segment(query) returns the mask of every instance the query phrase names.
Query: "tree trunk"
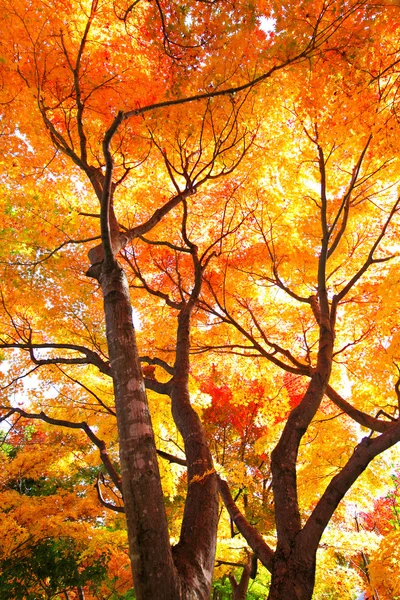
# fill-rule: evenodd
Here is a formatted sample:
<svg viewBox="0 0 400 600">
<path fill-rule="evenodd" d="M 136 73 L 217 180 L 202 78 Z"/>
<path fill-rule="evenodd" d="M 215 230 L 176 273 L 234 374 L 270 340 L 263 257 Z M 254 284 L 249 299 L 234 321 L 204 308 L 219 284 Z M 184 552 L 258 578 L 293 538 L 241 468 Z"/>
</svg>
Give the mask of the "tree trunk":
<svg viewBox="0 0 400 600">
<path fill-rule="evenodd" d="M 272 571 L 271 585 L 268 600 L 311 600 L 312 598 L 315 580 L 315 557 L 305 551 L 300 545 L 296 545 L 292 548 L 289 555 L 281 550 L 278 543 Z"/>
<path fill-rule="evenodd" d="M 173 563 L 158 467 L 154 437 L 137 349 L 132 318 L 132 310 L 127 282 L 124 272 L 118 264 L 114 263 L 110 269 L 103 266 L 100 276 L 104 300 L 107 339 L 113 379 L 118 427 L 123 495 L 127 522 L 130 553 L 136 598 L 140 600 L 181 600 L 179 579 Z"/>
<path fill-rule="evenodd" d="M 190 342 L 189 337 L 192 302 L 181 311 L 178 319 L 177 348 L 172 392 L 171 396 L 173 418 L 184 440 L 187 467 L 188 487 L 181 532 L 179 543 L 174 549 L 174 558 L 179 572 L 193 593 L 186 597 L 201 600 L 210 599 L 216 547 L 218 522 L 218 483 L 209 448 L 200 419 L 191 405 L 188 384 L 190 363 L 189 358 Z"/>
<path fill-rule="evenodd" d="M 78 596 L 78 600 L 85 600 L 85 598 L 84 589 L 80 586 L 78 586 L 77 590 Z"/>
<path fill-rule="evenodd" d="M 251 569 L 252 561 L 252 556 L 249 554 L 247 564 L 243 568 L 243 569 L 239 583 L 233 574 L 228 575 L 230 581 L 233 592 L 233 600 L 246 600 L 247 593 L 250 580 Z"/>
</svg>

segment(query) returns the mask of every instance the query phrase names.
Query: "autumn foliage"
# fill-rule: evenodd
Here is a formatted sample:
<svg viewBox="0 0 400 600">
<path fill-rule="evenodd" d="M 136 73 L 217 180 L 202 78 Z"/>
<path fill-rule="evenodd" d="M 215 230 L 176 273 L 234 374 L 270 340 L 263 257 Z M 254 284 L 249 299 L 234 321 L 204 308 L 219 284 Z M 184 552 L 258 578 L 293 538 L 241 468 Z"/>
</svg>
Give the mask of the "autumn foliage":
<svg viewBox="0 0 400 600">
<path fill-rule="evenodd" d="M 181 4 L 167 0 L 33 0 L 29 3 L 0 0 L 0 146 L 0 266 L 1 452 L 0 594 L 24 598 L 186 600 L 266 598 L 270 600 L 353 599 L 364 590 L 382 600 L 400 596 L 398 569 L 398 443 L 400 439 L 399 124 L 400 9 L 398 1 L 328 0 L 299 2 L 199 0 Z"/>
</svg>

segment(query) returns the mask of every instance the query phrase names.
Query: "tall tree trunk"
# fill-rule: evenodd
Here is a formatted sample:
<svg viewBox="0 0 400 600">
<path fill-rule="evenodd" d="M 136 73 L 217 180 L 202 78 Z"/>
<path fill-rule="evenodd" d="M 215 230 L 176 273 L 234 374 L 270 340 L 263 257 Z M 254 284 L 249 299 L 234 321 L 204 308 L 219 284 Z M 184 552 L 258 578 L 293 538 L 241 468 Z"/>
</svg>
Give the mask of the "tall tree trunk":
<svg viewBox="0 0 400 600">
<path fill-rule="evenodd" d="M 173 563 L 158 467 L 156 450 L 152 426 L 137 349 L 132 317 L 132 310 L 126 277 L 120 266 L 115 261 L 111 268 L 103 266 L 100 276 L 104 300 L 107 340 L 113 379 L 118 427 L 123 495 L 128 529 L 130 556 L 137 600 L 181 600 L 179 579 Z"/>
<path fill-rule="evenodd" d="M 121 245 L 114 243 L 118 236 L 118 227 L 113 208 L 113 160 L 110 148 L 111 141 L 122 119 L 122 112 L 118 114 L 102 140 L 106 167 L 105 177 L 102 182 L 100 224 L 102 247 L 101 263 L 93 263 L 99 259 L 95 256 L 89 256 L 92 265 L 87 274 L 98 279 L 102 288 L 108 350 L 113 380 L 119 440 L 122 488 L 127 523 L 130 557 L 135 590 L 136 600 L 182 600 L 180 581 L 173 561 L 152 425 L 138 353 L 132 317 L 132 309 L 127 279 L 123 270 L 114 258 Z"/>
<path fill-rule="evenodd" d="M 216 546 L 218 522 L 218 483 L 207 441 L 199 417 L 191 406 L 188 385 L 190 363 L 189 358 L 190 343 L 189 336 L 192 305 L 190 301 L 180 313 L 178 320 L 177 345 L 174 379 L 171 397 L 173 418 L 184 440 L 187 465 L 188 487 L 180 539 L 174 550 L 175 561 L 179 572 L 184 575 L 185 583 L 193 592 L 186 597 L 206 600 L 210 598 Z"/>
</svg>

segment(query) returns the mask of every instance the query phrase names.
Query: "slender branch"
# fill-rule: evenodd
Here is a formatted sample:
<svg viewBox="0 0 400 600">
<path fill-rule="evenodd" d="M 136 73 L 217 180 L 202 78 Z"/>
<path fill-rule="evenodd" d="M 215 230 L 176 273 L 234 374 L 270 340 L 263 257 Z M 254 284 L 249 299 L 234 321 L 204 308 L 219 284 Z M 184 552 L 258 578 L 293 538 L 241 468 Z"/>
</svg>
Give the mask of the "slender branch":
<svg viewBox="0 0 400 600">
<path fill-rule="evenodd" d="M 245 564 L 240 562 L 233 562 L 220 559 L 216 559 L 216 567 L 223 565 L 238 567 L 245 567 Z"/>
<path fill-rule="evenodd" d="M 239 305 L 246 309 L 249 313 L 256 328 L 265 344 L 273 349 L 274 353 L 278 353 L 284 356 L 294 365 L 300 369 L 303 370 L 306 365 L 295 358 L 289 350 L 286 350 L 277 344 L 269 340 L 265 334 L 253 310 L 249 306 L 248 302 L 242 302 L 238 300 Z"/>
<path fill-rule="evenodd" d="M 40 259 L 35 261 L 27 262 L 18 262 L 18 266 L 27 266 L 34 267 L 39 265 L 45 262 L 67 245 L 74 244 L 82 244 L 98 240 L 100 239 L 100 236 L 92 236 L 94 237 L 87 238 L 80 240 L 67 240 L 58 245 L 57 247 L 50 251 L 49 251 L 47 255 Z"/>
<path fill-rule="evenodd" d="M 26 350 L 30 353 L 32 361 L 39 366 L 53 364 L 75 364 L 82 365 L 91 364 L 95 366 L 104 374 L 112 377 L 111 366 L 100 357 L 97 353 L 83 346 L 72 344 L 50 343 L 26 343 L 6 342 L 0 339 L 0 348 L 13 348 Z M 44 359 L 39 359 L 34 356 L 33 351 L 36 350 L 45 349 L 49 350 L 54 349 L 72 350 L 84 355 L 86 358 L 65 358 L 61 357 Z"/>
<path fill-rule="evenodd" d="M 76 97 L 77 109 L 77 123 L 80 145 L 81 159 L 86 165 L 87 161 L 87 140 L 84 129 L 83 122 L 84 104 L 82 100 L 81 93 L 80 83 L 79 79 L 81 62 L 90 29 L 98 6 L 98 0 L 92 0 L 90 13 L 79 48 L 75 66 L 73 70 L 74 80 L 74 85 Z"/>
<path fill-rule="evenodd" d="M 174 368 L 165 361 L 157 357 L 151 358 L 148 356 L 144 356 L 140 357 L 140 362 L 144 362 L 150 365 L 155 365 L 159 366 L 165 370 L 166 372 L 172 376 L 174 375 Z"/>
<path fill-rule="evenodd" d="M 0 423 L 4 421 L 6 421 L 14 414 L 14 410 L 12 408 L 9 412 L 4 415 L 0 417 Z M 1 443 L 5 440 L 3 438 L 0 443 Z"/>
<path fill-rule="evenodd" d="M 276 357 L 274 352 L 269 352 L 235 319 L 229 314 L 227 310 L 223 308 L 212 288 L 210 283 L 207 279 L 206 281 L 218 307 L 223 314 L 220 313 L 203 301 L 202 303 L 210 313 L 216 315 L 224 322 L 233 325 L 252 345 L 255 350 L 262 356 L 277 366 L 286 371 L 296 374 L 309 374 L 310 370 L 309 365 L 302 365 L 297 360 L 296 363 L 302 366 L 293 366 L 286 363 Z M 234 345 L 234 347 L 240 347 L 247 348 L 247 346 Z M 225 345 L 220 347 L 225 348 L 230 346 Z"/>
<path fill-rule="evenodd" d="M 175 251 L 180 252 L 190 253 L 190 249 L 188 248 L 177 246 L 167 241 L 151 240 L 141 235 L 138 238 L 149 245 L 164 246 L 168 247 Z"/>
<path fill-rule="evenodd" d="M 30 413 L 20 408 L 11 408 L 12 413 L 16 413 L 25 418 L 41 420 L 52 425 L 74 429 L 80 429 L 84 431 L 89 439 L 95 444 L 100 451 L 100 457 L 109 475 L 117 489 L 120 491 L 122 490 L 121 479 L 113 465 L 106 449 L 105 442 L 96 436 L 90 427 L 85 421 L 79 422 L 73 422 L 66 420 L 53 418 L 47 415 L 42 411 L 39 413 Z M 4 409 L 8 410 L 11 407 L 5 407 L 1 406 L 0 409 Z"/>
<path fill-rule="evenodd" d="M 400 368 L 398 364 L 396 363 L 394 363 L 397 369 L 399 376 L 396 382 L 395 387 L 395 391 L 397 399 L 398 405 L 398 409 L 400 413 Z"/>
<path fill-rule="evenodd" d="M 103 152 L 105 159 L 106 171 L 104 179 L 101 202 L 101 234 L 105 267 L 110 268 L 115 262 L 114 254 L 112 244 L 112 234 L 110 226 L 111 220 L 115 215 L 111 215 L 112 207 L 113 183 L 112 177 L 113 175 L 114 163 L 110 149 L 111 141 L 123 119 L 123 113 L 120 111 L 105 135 L 103 141 Z"/>
<path fill-rule="evenodd" d="M 5 385 L 0 387 L 0 391 L 4 391 L 9 388 L 16 384 L 19 381 L 27 377 L 37 370 L 40 366 L 41 365 L 36 365 L 35 367 L 31 369 L 19 376 L 15 377 Z"/>
<path fill-rule="evenodd" d="M 374 254 L 385 235 L 388 227 L 393 217 L 399 211 L 400 198 L 398 198 L 391 210 L 387 219 L 383 226 L 381 231 L 370 251 L 366 260 L 362 266 L 335 297 L 336 304 L 342 300 L 372 264 L 381 263 L 390 260 L 393 256 L 384 257 L 379 259 L 374 258 Z"/>
<path fill-rule="evenodd" d="M 153 215 L 145 222 L 125 232 L 127 242 L 129 242 L 136 238 L 141 236 L 153 229 L 161 220 L 161 219 L 183 200 L 196 192 L 198 186 L 194 186 L 193 188 L 184 190 L 173 197 L 161 207 L 154 211 Z"/>
<path fill-rule="evenodd" d="M 217 476 L 220 494 L 226 508 L 232 520 L 236 525 L 238 529 L 263 565 L 271 572 L 273 567 L 274 555 L 273 551 L 264 540 L 257 530 L 250 524 L 241 512 L 233 499 L 226 481 L 219 476 Z"/>
<path fill-rule="evenodd" d="M 186 459 L 182 459 L 164 451 L 157 449 L 157 454 L 162 458 L 166 460 L 171 463 L 177 464 L 183 466 L 187 467 L 187 463 Z"/>
<path fill-rule="evenodd" d="M 321 187 L 320 195 L 321 199 L 321 210 L 320 208 L 322 236 L 321 243 L 321 248 L 318 261 L 318 300 L 320 319 L 319 318 L 320 331 L 323 326 L 329 331 L 331 330 L 330 311 L 328 296 L 326 286 L 326 269 L 328 254 L 328 248 L 330 233 L 327 218 L 327 189 L 326 166 L 326 160 L 321 146 L 317 142 Z M 316 128 L 316 139 L 318 139 L 318 132 Z"/>
<path fill-rule="evenodd" d="M 99 405 L 105 409 L 108 413 L 114 416 L 116 416 L 116 415 L 115 411 L 106 405 L 97 394 L 96 394 L 89 388 L 81 382 L 78 380 L 74 378 L 67 373 L 66 373 L 58 364 L 57 367 L 62 374 L 68 379 L 74 383 L 75 383 L 95 398 Z"/>
<path fill-rule="evenodd" d="M 99 473 L 96 479 L 95 487 L 98 495 L 98 498 L 101 504 L 105 507 L 111 510 L 116 512 L 125 513 L 125 509 L 124 506 L 119 506 L 106 501 L 103 497 L 100 486 L 100 479 L 103 479 L 101 474 Z"/>
<path fill-rule="evenodd" d="M 139 286 L 132 284 L 131 287 L 138 288 L 142 288 L 148 292 L 149 294 L 160 298 L 164 300 L 167 305 L 178 310 L 182 308 L 183 304 L 182 302 L 176 302 L 170 298 L 170 296 L 160 290 L 153 288 L 149 285 L 144 277 L 141 272 L 138 264 L 136 258 L 134 251 L 133 254 L 134 265 L 126 253 L 121 254 L 124 260 L 125 260 L 132 270 L 134 274 L 140 281 L 142 285 Z"/>
<path fill-rule="evenodd" d="M 193 102 L 217 97 L 233 95 L 253 87 L 265 81 L 269 78 L 277 71 L 284 69 L 285 67 L 309 58 L 324 42 L 328 40 L 333 31 L 336 30 L 340 23 L 350 16 L 352 10 L 350 10 L 340 19 L 338 24 L 332 23 L 327 29 L 318 32 L 318 22 L 311 37 L 304 50 L 293 56 L 272 67 L 267 71 L 259 76 L 241 85 L 205 93 L 200 93 L 189 97 L 161 102 L 152 104 L 129 111 L 124 114 L 124 120 L 134 116 L 138 116 L 157 109 L 164 108 L 177 105 L 181 105 Z M 332 30 L 331 34 L 328 30 Z"/>
<path fill-rule="evenodd" d="M 343 213 L 342 221 L 340 229 L 339 229 L 331 246 L 328 251 L 328 258 L 332 256 L 340 241 L 346 229 L 350 207 L 350 201 L 351 195 L 357 182 L 363 161 L 368 148 L 372 139 L 372 134 L 370 134 L 358 160 L 356 165 L 353 170 L 352 176 L 347 190 L 344 195 L 342 203 L 337 213 L 334 221 L 330 229 L 330 235 L 332 234 L 339 220 L 342 213 Z"/>
<path fill-rule="evenodd" d="M 144 377 L 145 388 L 154 391 L 160 395 L 164 395 L 171 396 L 172 380 L 165 382 L 160 382 L 154 379 L 150 378 Z"/>
</svg>

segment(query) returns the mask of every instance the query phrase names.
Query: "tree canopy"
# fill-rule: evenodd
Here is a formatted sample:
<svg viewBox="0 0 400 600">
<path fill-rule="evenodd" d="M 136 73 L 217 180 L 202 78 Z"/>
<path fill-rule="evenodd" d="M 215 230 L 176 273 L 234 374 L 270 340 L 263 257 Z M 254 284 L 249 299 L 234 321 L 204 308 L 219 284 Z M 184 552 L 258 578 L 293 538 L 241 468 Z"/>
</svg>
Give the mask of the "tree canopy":
<svg viewBox="0 0 400 600">
<path fill-rule="evenodd" d="M 19 2 L 1 1 L 0 79 L 1 176 L 0 317 L 2 455 L 0 589 L 34 598 L 184 600 L 267 598 L 272 600 L 357 597 L 363 590 L 382 600 L 395 597 L 400 588 L 397 572 L 399 458 L 395 447 L 400 438 L 399 150 L 398 85 L 400 14 L 398 1 L 329 0 L 301 2 L 196 0 L 181 4 L 167 0 L 62 0 Z"/>
</svg>

